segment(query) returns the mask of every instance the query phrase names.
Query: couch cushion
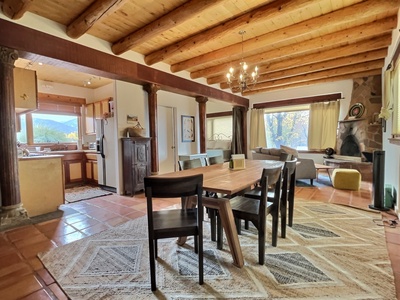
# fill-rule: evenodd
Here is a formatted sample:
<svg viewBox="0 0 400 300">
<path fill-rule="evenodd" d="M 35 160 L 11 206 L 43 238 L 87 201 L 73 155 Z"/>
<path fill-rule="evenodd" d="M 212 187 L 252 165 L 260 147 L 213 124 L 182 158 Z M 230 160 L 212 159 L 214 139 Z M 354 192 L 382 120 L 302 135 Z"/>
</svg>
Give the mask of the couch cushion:
<svg viewBox="0 0 400 300">
<path fill-rule="evenodd" d="M 296 158 L 298 158 L 299 154 L 298 156 L 298 151 L 296 149 L 288 147 L 288 146 L 281 145 L 280 148 L 290 155 L 292 156 L 291 159 Z"/>
</svg>

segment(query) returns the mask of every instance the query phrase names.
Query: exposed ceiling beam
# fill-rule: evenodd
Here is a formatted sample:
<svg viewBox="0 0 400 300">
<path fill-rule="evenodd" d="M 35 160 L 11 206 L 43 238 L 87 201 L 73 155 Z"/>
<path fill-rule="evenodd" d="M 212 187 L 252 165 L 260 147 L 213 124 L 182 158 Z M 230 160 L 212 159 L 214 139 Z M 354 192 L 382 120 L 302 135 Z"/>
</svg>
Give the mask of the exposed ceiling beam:
<svg viewBox="0 0 400 300">
<path fill-rule="evenodd" d="M 343 46 L 337 47 L 327 50 L 305 55 L 292 56 L 288 59 L 273 61 L 270 63 L 259 67 L 259 74 L 263 74 L 276 71 L 289 69 L 306 65 L 314 64 L 338 58 L 356 55 L 361 55 L 365 56 L 365 61 L 370 60 L 371 56 L 375 58 L 386 57 L 387 53 L 388 53 L 387 48 L 390 44 L 391 40 L 391 34 L 387 34 L 382 36 L 375 38 L 358 42 Z M 226 75 L 225 74 L 207 78 L 207 84 L 213 84 L 226 82 Z M 204 73 L 199 77 L 206 77 Z"/>
<path fill-rule="evenodd" d="M 295 83 L 290 83 L 285 85 L 273 86 L 266 88 L 249 90 L 244 93 L 245 96 L 273 91 L 278 90 L 282 90 L 286 89 L 312 85 L 337 81 L 365 77 L 373 76 L 377 75 L 381 75 L 383 69 L 379 68 L 378 69 L 349 74 L 340 75 L 332 77 L 326 78 L 322 78 L 314 80 L 297 82 Z"/>
<path fill-rule="evenodd" d="M 392 16 L 392 17 L 347 29 L 335 32 L 299 43 L 292 44 L 278 48 L 275 48 L 269 51 L 246 57 L 245 60 L 248 65 L 254 64 L 258 64 L 260 67 L 277 59 L 289 58 L 294 55 L 309 54 L 335 47 L 341 46 L 347 43 L 353 43 L 387 33 L 391 33 L 391 30 L 395 28 L 397 24 L 397 16 Z M 223 74 L 227 72 L 229 65 L 225 64 L 222 64 L 202 70 L 210 76 L 214 75 Z M 230 65 L 235 66 L 240 64 L 240 60 L 231 61 Z M 190 78 L 193 78 L 192 73 Z"/>
<path fill-rule="evenodd" d="M 264 45 L 274 45 L 278 46 L 278 43 L 287 42 L 295 43 L 302 36 L 324 28 L 345 24 L 349 18 L 362 20 L 369 16 L 387 12 L 387 10 L 393 10 L 393 5 L 400 6 L 400 1 L 396 0 L 385 1 L 386 6 L 374 0 L 368 1 L 353 5 L 337 11 L 315 18 L 259 36 L 243 42 L 244 43 L 237 43 L 233 45 L 210 52 L 201 55 L 172 65 L 171 72 L 177 72 L 193 68 L 201 64 L 208 63 L 212 61 L 234 56 L 241 60 L 242 50 L 242 45 L 244 50 L 244 54 L 259 49 Z M 364 24 L 358 26 L 364 26 Z"/>
<path fill-rule="evenodd" d="M 0 19 L 0 45 L 17 50 L 22 57 L 28 59 L 35 59 L 35 57 L 40 57 L 43 63 L 63 65 L 62 67 L 78 71 L 141 85 L 152 83 L 160 85 L 161 89 L 167 91 L 192 97 L 201 96 L 207 97 L 240 106 L 249 107 L 249 99 L 226 92 L 152 68 L 72 42 L 2 19 Z"/>
<path fill-rule="evenodd" d="M 356 64 L 349 66 L 339 67 L 334 69 L 321 71 L 312 73 L 294 76 L 288 78 L 284 78 L 280 79 L 267 81 L 256 84 L 255 89 L 262 89 L 277 86 L 281 86 L 294 83 L 316 80 L 324 78 L 331 78 L 337 76 L 356 73 L 365 72 L 376 69 L 383 68 L 384 64 L 384 59 L 380 59 L 374 61 Z"/>
<path fill-rule="evenodd" d="M 311 4 L 314 0 L 280 0 L 263 6 L 236 18 L 228 21 L 210 29 L 201 32 L 184 40 L 178 42 L 153 52 L 145 56 L 145 60 L 146 64 L 151 65 L 192 49 L 207 42 L 215 41 L 223 38 L 234 30 L 237 31 L 245 29 L 249 26 L 251 26 L 258 22 L 263 22 L 265 18 L 272 19 L 278 17 L 284 17 L 285 14 L 289 13 L 293 13 Z"/>
<path fill-rule="evenodd" d="M 20 19 L 29 9 L 33 1 L 34 0 L 4 0 L 3 2 L 2 9 L 3 13 L 8 17 L 14 20 Z"/>
<path fill-rule="evenodd" d="M 370 61 L 373 66 L 374 61 L 381 60 L 385 58 L 387 53 L 387 49 L 383 49 L 381 50 L 377 50 L 372 53 L 369 53 L 369 55 L 364 54 L 364 53 L 346 57 L 338 58 L 326 61 L 313 64 L 307 64 L 289 69 L 273 72 L 259 76 L 257 83 L 258 86 L 262 82 L 270 81 L 285 78 L 322 71 L 326 71 L 331 70 L 332 74 L 326 73 L 330 76 L 336 76 L 335 69 L 345 66 L 349 67 L 353 65 L 357 65 L 361 63 L 368 64 Z M 220 84 L 221 89 L 226 89 L 230 87 L 227 82 L 224 82 Z"/>
<path fill-rule="evenodd" d="M 128 0 L 99 0 L 94 2 L 83 12 L 72 22 L 67 26 L 66 32 L 69 37 L 74 38 L 78 38 L 84 34 L 97 22 L 98 22 L 112 14 L 125 4 Z"/>
<path fill-rule="evenodd" d="M 200 13 L 200 12 L 227 1 L 228 0 L 192 0 L 185 3 L 181 6 L 177 8 L 158 19 L 154 21 L 134 32 L 124 37 L 112 45 L 112 50 L 114 54 L 119 55 L 133 48 L 144 41 L 162 33 L 192 18 Z"/>
</svg>

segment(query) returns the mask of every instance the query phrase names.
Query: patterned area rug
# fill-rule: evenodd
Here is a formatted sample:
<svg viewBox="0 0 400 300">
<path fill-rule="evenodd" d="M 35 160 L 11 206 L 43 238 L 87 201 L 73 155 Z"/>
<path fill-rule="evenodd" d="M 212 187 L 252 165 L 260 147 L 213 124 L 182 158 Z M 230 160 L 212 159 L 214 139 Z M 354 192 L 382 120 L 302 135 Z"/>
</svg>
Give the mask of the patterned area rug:
<svg viewBox="0 0 400 300">
<path fill-rule="evenodd" d="M 295 221 L 293 228 L 289 228 L 286 239 L 279 238 L 277 247 L 267 246 L 265 265 L 258 265 L 257 240 L 254 227 L 241 232 L 240 241 L 245 259 L 245 266 L 241 269 L 233 266 L 228 246 L 224 242 L 224 250 L 216 250 L 216 243 L 210 241 L 208 221 L 204 223 L 205 235 L 205 283 L 201 287 L 197 281 L 197 257 L 193 251 L 193 241 L 190 237 L 185 247 L 179 247 L 173 239 L 159 241 L 159 258 L 156 265 L 158 290 L 153 294 L 150 289 L 148 263 L 147 218 L 143 217 L 98 234 L 52 250 L 39 256 L 45 266 L 54 277 L 71 299 L 257 299 L 395 299 L 394 279 L 386 248 L 384 229 L 374 224 L 373 219 L 380 218 L 380 214 L 347 207 L 311 201 L 296 200 Z M 266 241 L 270 241 L 269 234 Z"/>
<path fill-rule="evenodd" d="M 108 195 L 112 194 L 111 192 L 103 190 L 102 189 L 98 187 L 86 186 L 78 186 L 80 187 L 76 187 L 70 188 L 65 190 L 65 201 L 69 203 L 71 203 L 75 202 L 89 199 Z"/>
</svg>

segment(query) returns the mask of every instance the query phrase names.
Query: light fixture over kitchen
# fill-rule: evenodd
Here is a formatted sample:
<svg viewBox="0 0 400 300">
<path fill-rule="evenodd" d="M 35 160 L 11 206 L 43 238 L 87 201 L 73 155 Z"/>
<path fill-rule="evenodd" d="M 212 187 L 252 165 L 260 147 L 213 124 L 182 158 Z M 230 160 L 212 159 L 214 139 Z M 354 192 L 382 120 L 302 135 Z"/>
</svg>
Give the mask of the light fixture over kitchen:
<svg viewBox="0 0 400 300">
<path fill-rule="evenodd" d="M 243 93 L 246 90 L 251 90 L 255 85 L 257 81 L 258 77 L 258 67 L 255 65 L 254 70 L 249 76 L 248 70 L 248 66 L 243 57 L 243 45 L 244 35 L 247 31 L 242 30 L 238 32 L 242 37 L 242 55 L 239 70 L 237 71 L 232 67 L 230 67 L 229 71 L 226 76 L 227 77 L 227 81 L 233 93 L 239 92 Z"/>
</svg>

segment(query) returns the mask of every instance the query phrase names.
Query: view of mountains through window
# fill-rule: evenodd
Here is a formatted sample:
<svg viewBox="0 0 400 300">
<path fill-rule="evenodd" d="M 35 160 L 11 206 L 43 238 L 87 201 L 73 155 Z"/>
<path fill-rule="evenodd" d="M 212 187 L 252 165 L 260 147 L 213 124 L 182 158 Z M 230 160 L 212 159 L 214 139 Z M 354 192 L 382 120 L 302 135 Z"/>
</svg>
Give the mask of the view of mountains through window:
<svg viewBox="0 0 400 300">
<path fill-rule="evenodd" d="M 70 143 L 77 142 L 79 138 L 78 129 L 78 117 L 69 115 L 47 114 L 42 114 L 32 113 L 33 142 L 34 144 L 49 143 Z M 17 140 L 22 143 L 28 143 L 26 125 L 30 120 L 24 114 L 21 118 L 21 131 L 17 133 Z"/>
</svg>

